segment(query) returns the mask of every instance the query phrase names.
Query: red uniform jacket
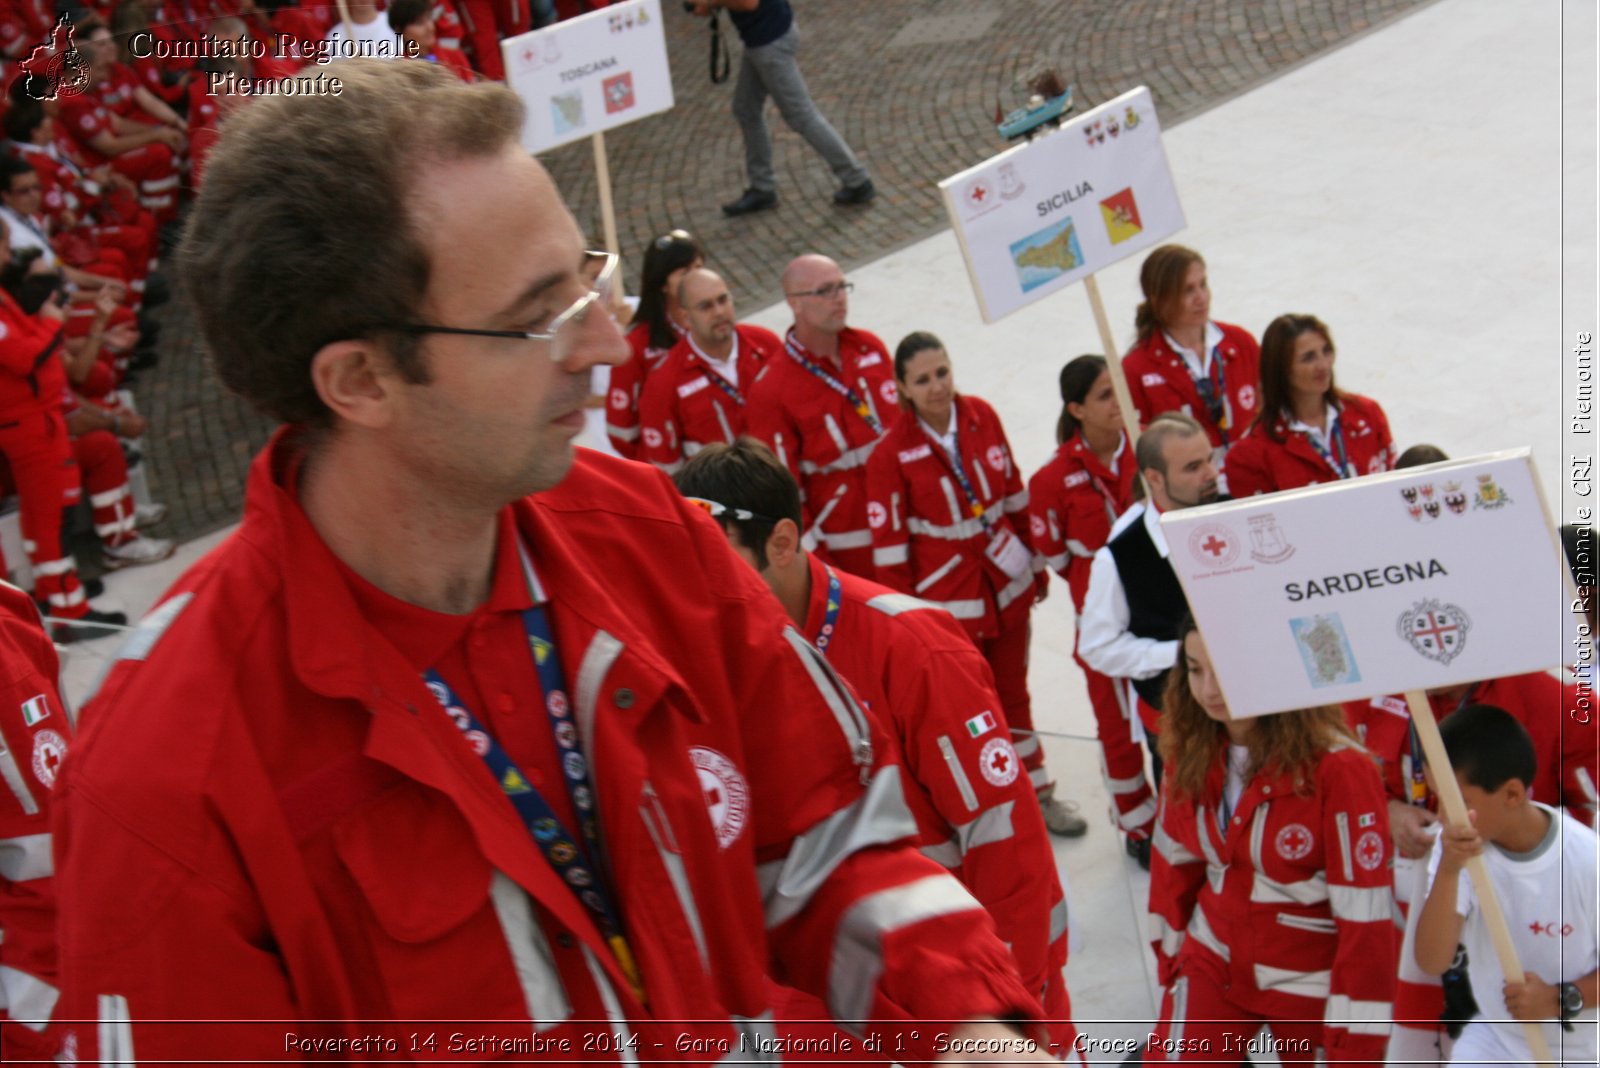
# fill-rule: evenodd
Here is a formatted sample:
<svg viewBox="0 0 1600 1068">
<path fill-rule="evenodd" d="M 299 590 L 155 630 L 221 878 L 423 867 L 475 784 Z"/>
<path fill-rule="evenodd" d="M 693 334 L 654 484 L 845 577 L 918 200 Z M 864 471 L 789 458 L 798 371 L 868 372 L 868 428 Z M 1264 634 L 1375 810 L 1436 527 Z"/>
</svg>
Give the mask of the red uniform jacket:
<svg viewBox="0 0 1600 1068">
<path fill-rule="evenodd" d="M 1578 688 L 1541 671 L 1477 683 L 1464 702 L 1429 697 L 1434 717 L 1441 721 L 1466 703 L 1490 704 L 1504 709 L 1526 729 L 1533 740 L 1538 768 L 1531 792 L 1535 799 L 1547 804 L 1564 806 L 1577 820 L 1591 826 L 1596 813 L 1596 783 L 1600 776 L 1600 749 L 1593 715 L 1585 723 L 1567 713 L 1579 707 Z M 1391 696 L 1343 705 L 1349 724 L 1380 763 L 1388 796 L 1407 802 L 1421 801 L 1436 811 L 1438 799 L 1427 789 L 1413 751 L 1408 706 L 1403 696 Z"/>
<path fill-rule="evenodd" d="M 59 667 L 54 645 L 45 634 L 37 609 L 29 594 L 0 581 L 0 657 L 5 672 L 0 681 L 0 780 L 8 789 L 0 789 L 0 973 L 0 990 L 9 996 L 10 1006 L 0 1005 L 0 1057 L 9 1062 L 52 1059 L 59 1046 L 59 1034 L 48 1026 L 57 997 L 56 911 L 49 818 L 51 792 L 73 732 L 56 687 Z"/>
<path fill-rule="evenodd" d="M 1325 1021 L 1324 1046 L 1329 1060 L 1382 1060 L 1388 1036 L 1398 953 L 1391 886 L 1393 857 L 1382 782 L 1369 755 L 1355 746 L 1324 752 L 1303 794 L 1292 780 L 1265 769 L 1247 783 L 1224 833 L 1217 829 L 1226 770 L 1221 754 L 1201 800 L 1179 799 L 1165 792 L 1152 855 L 1150 904 L 1161 983 L 1168 985 L 1181 974 L 1186 956 L 1206 953 L 1223 961 L 1230 976 L 1229 998 L 1252 1011 L 1278 1018 Z"/>
<path fill-rule="evenodd" d="M 751 385 L 769 360 L 783 357 L 782 342 L 772 331 L 756 325 L 736 325 L 737 345 L 735 364 L 738 384 L 721 385 L 722 379 L 696 352 L 686 334 L 648 377 L 640 407 L 643 446 L 638 459 L 648 460 L 671 475 L 706 444 L 733 441 L 746 430 L 746 398 Z"/>
<path fill-rule="evenodd" d="M 1341 473 L 1314 446 L 1305 433 L 1288 430 L 1290 420 L 1282 412 L 1271 420 L 1275 441 L 1263 423 L 1257 421 L 1229 451 L 1226 462 L 1229 493 L 1234 499 L 1391 470 L 1396 457 L 1387 419 L 1377 403 L 1365 397 L 1351 394 L 1343 396 L 1336 428 L 1343 445 L 1347 473 Z M 1336 463 L 1339 457 L 1337 449 L 1329 449 Z"/>
<path fill-rule="evenodd" d="M 559 1020 L 592 1009 L 650 1056 L 709 1063 L 723 1054 L 710 1045 L 687 1051 L 678 1037 L 735 1042 L 767 1010 L 767 974 L 821 997 L 841 1019 L 916 1020 L 1000 1014 L 1034 1004 L 980 905 L 940 867 L 905 846 L 916 830 L 897 781 L 873 763 L 887 744 L 713 523 L 682 500 L 664 476 L 584 450 L 560 487 L 510 505 L 500 528 L 526 545 L 545 594 L 571 701 L 551 713 L 576 726 L 594 787 L 607 873 L 646 992 L 641 1004 L 580 901 L 546 860 L 496 782 L 407 660 L 362 617 L 350 585 L 285 485 L 298 454 L 292 429 L 256 459 L 241 530 L 183 577 L 130 640 L 85 711 L 82 740 L 62 784 L 56 821 L 62 917 L 63 1017 L 100 1018 L 103 1059 L 281 1059 L 288 1033 L 354 1040 L 377 1031 L 400 1042 L 386 1059 L 430 1058 L 445 1050 L 409 1046 L 415 1022 L 298 1024 L 267 1021 Z M 183 1018 L 242 1021 L 218 1028 L 152 1022 Z"/>
<path fill-rule="evenodd" d="M 824 654 L 898 744 L 907 778 L 903 785 L 920 832 L 923 852 L 953 871 L 988 910 L 1002 939 L 1012 947 L 1026 985 L 1043 1003 L 1051 1020 L 1063 1014 L 1051 1004 L 1066 1005 L 1062 970 L 1067 958 L 1067 909 L 1042 817 L 1032 788 L 1011 743 L 989 666 L 953 619 L 927 603 L 838 570 L 842 599 Z M 816 556 L 810 556 L 811 599 L 803 633 L 816 644 L 827 617 L 828 570 Z"/>
<path fill-rule="evenodd" d="M 1226 394 L 1228 422 L 1226 430 L 1213 423 L 1182 357 L 1172 349 L 1161 330 L 1155 330 L 1124 357 L 1123 368 L 1131 398 L 1143 425 L 1165 411 L 1185 411 L 1204 426 L 1214 447 L 1238 441 L 1257 413 L 1259 402 L 1259 348 L 1254 338 L 1240 326 L 1217 322 L 1224 338 L 1212 354 L 1212 360 L 1220 359 Z"/>
<path fill-rule="evenodd" d="M 868 332 L 847 327 L 838 335 L 840 366 L 829 365 L 830 373 L 853 390 L 877 422 L 877 431 L 846 399 L 786 354 L 772 361 L 749 390 L 747 421 L 750 433 L 770 446 L 795 477 L 801 489 L 806 531 L 830 555 L 842 550 L 869 565 L 873 540 L 867 519 L 866 462 L 882 432 L 897 417 L 898 394 L 891 358 L 881 339 Z"/>
<path fill-rule="evenodd" d="M 1009 532 L 1029 545 L 1028 499 L 999 418 L 985 401 L 959 394 L 953 419 L 964 470 L 989 525 L 975 515 L 947 452 L 911 412 L 902 413 L 868 463 L 869 518 L 879 581 L 942 606 L 960 621 L 971 635 L 985 637 L 1021 624 L 1030 609 L 1038 583 L 1048 578 L 1030 573 L 1013 580 L 986 558 L 985 551 L 996 532 Z"/>
<path fill-rule="evenodd" d="M 607 411 L 607 431 L 611 444 L 622 457 L 633 459 L 641 459 L 640 426 L 640 406 L 644 388 L 650 374 L 660 367 L 671 348 L 657 348 L 650 345 L 648 324 L 641 322 L 634 325 L 626 335 L 631 351 L 628 361 L 611 369 Z"/>
<path fill-rule="evenodd" d="M 6 291 L 0 290 L 0 423 L 17 423 L 39 412 L 59 410 L 62 395 L 67 385 L 65 367 L 61 359 L 63 331 L 61 322 L 26 314 Z"/>
<path fill-rule="evenodd" d="M 1081 615 L 1094 553 L 1108 541 L 1114 520 L 1132 505 L 1138 471 L 1133 449 L 1124 433 L 1114 472 L 1105 467 L 1079 434 L 1059 447 L 1055 456 L 1029 480 L 1028 489 L 1031 534 L 1037 570 L 1052 569 L 1068 582 L 1076 611 Z"/>
</svg>

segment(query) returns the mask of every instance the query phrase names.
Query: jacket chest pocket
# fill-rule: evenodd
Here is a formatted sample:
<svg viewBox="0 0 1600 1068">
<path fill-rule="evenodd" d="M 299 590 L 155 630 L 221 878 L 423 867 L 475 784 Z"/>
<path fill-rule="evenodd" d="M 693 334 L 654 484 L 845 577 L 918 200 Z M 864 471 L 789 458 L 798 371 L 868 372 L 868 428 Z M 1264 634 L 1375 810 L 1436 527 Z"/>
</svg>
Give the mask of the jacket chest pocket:
<svg viewBox="0 0 1600 1068">
<path fill-rule="evenodd" d="M 507 933 L 490 900 L 493 869 L 479 851 L 468 825 L 439 795 L 408 783 L 391 788 L 334 827 L 335 851 L 354 887 L 353 900 L 340 902 L 341 926 L 352 940 L 363 937 L 370 960 L 371 985 L 383 993 L 386 1011 L 401 1019 L 487 1019 L 524 1013 Z"/>
<path fill-rule="evenodd" d="M 1094 490 L 1088 488 L 1086 492 L 1076 492 L 1070 495 L 1065 503 L 1062 516 L 1064 528 L 1061 532 L 1062 540 L 1075 542 L 1091 554 L 1109 540 L 1111 522 L 1104 499 Z"/>
</svg>

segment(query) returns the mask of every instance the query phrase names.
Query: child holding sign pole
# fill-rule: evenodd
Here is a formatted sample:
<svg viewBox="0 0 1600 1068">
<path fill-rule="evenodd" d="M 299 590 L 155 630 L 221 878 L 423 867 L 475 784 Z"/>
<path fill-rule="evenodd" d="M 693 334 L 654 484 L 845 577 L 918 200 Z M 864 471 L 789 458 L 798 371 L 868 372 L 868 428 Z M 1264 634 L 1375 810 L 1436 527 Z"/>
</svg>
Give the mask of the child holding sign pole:
<svg viewBox="0 0 1600 1068">
<path fill-rule="evenodd" d="M 1432 854 L 1433 883 L 1419 920 L 1415 948 L 1416 962 L 1423 971 L 1439 975 L 1451 965 L 1458 941 L 1466 946 L 1468 975 L 1480 1011 L 1458 1038 L 1450 1064 L 1532 1063 L 1536 1056 L 1516 1021 L 1537 1022 L 1558 1063 L 1594 1064 L 1597 1056 L 1595 1009 L 1600 978 L 1596 883 L 1597 841 L 1593 832 L 1560 810 L 1533 801 L 1529 789 L 1537 770 L 1533 740 L 1511 715 L 1495 706 L 1471 705 L 1446 719 L 1439 732 L 1468 810 L 1468 823 L 1448 821 Z M 1464 878 L 1466 864 L 1480 855 L 1503 908 L 1523 975 L 1521 982 L 1507 982 L 1472 885 Z"/>
</svg>

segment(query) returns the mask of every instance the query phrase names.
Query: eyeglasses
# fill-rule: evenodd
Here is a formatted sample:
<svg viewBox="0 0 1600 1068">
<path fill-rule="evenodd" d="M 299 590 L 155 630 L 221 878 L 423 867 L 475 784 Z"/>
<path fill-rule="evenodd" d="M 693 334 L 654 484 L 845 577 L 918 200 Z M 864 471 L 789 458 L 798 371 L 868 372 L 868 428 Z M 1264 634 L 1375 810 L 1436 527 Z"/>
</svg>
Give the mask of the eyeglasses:
<svg viewBox="0 0 1600 1068">
<path fill-rule="evenodd" d="M 740 508 L 731 507 L 710 499 L 688 496 L 684 500 L 704 511 L 713 518 L 728 517 L 738 522 L 759 521 L 775 524 L 779 521 L 775 518 Z"/>
<path fill-rule="evenodd" d="M 789 293 L 785 295 L 792 298 L 811 297 L 818 297 L 829 299 L 842 294 L 847 294 L 853 291 L 854 287 L 853 283 L 842 281 L 820 287 L 813 290 Z"/>
<path fill-rule="evenodd" d="M 552 363 L 562 364 L 570 353 L 575 331 L 564 330 L 570 324 L 582 324 L 594 305 L 609 303 L 619 262 L 618 256 L 608 252 L 588 250 L 579 273 L 587 289 L 577 300 L 554 318 L 547 330 L 542 332 L 465 328 L 413 323 L 379 324 L 369 329 L 386 330 L 413 335 L 438 334 L 503 338 L 552 342 Z"/>
<path fill-rule="evenodd" d="M 680 228 L 672 230 L 654 240 L 653 245 L 657 251 L 667 251 L 676 244 L 687 243 L 694 243 L 694 238 L 689 232 Z"/>
</svg>

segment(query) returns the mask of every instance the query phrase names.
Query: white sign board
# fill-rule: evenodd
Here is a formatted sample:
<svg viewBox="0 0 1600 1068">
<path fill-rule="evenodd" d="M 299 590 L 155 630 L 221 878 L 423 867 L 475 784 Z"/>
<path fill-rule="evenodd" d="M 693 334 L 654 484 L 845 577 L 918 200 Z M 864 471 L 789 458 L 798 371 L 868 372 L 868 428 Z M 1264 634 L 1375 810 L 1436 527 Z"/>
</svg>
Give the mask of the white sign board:
<svg viewBox="0 0 1600 1068">
<path fill-rule="evenodd" d="M 1246 717 L 1547 669 L 1561 663 L 1567 570 L 1526 448 L 1164 514 L 1160 520 L 1174 566 L 1206 644 L 1233 716 Z"/>
<path fill-rule="evenodd" d="M 1117 261 L 1158 244 L 1184 227 L 1185 221 L 1162 144 L 1153 102 L 1147 88 L 1139 87 L 1026 145 L 1019 146 L 939 183 L 985 322 L 992 322 Z"/>
<path fill-rule="evenodd" d="M 540 152 L 670 109 L 674 102 L 659 0 L 631 0 L 502 41 L 502 52 L 509 85 L 527 106 L 521 143 L 532 153 Z"/>
</svg>

